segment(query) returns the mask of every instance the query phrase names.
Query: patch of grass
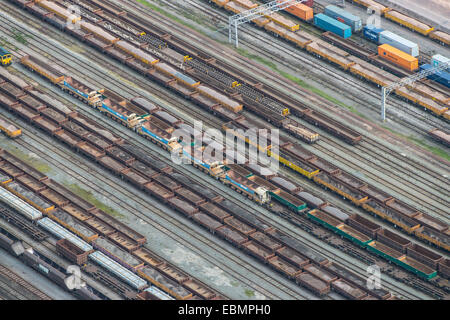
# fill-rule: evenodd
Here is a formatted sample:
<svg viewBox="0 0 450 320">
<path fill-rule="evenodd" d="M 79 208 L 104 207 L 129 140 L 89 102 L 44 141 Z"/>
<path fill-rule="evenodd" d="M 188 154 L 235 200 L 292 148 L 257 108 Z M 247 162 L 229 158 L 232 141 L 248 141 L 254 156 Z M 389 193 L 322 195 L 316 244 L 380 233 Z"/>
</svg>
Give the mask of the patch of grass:
<svg viewBox="0 0 450 320">
<path fill-rule="evenodd" d="M 90 191 L 84 189 L 78 185 L 76 184 L 63 183 L 64 185 L 77 195 L 87 201 L 94 205 L 99 209 L 114 217 L 119 218 L 124 218 L 125 216 L 117 211 L 98 200 Z"/>
<path fill-rule="evenodd" d="M 29 165 L 42 173 L 46 174 L 52 170 L 50 166 L 43 162 L 36 159 L 36 158 L 32 157 L 18 149 L 16 146 L 15 149 L 8 150 L 9 152 Z"/>
<path fill-rule="evenodd" d="M 411 136 L 407 136 L 398 132 L 397 132 L 386 126 L 382 125 L 382 127 L 397 136 L 405 139 L 415 144 L 420 146 L 434 154 L 449 161 L 450 161 L 450 154 L 446 151 L 438 147 L 431 146 L 429 145 L 424 141 L 415 137 Z"/>
<path fill-rule="evenodd" d="M 284 77 L 294 82 L 300 86 L 311 91 L 329 101 L 337 105 L 347 109 L 361 117 L 366 118 L 363 114 L 358 111 L 352 106 L 350 106 L 335 98 L 331 96 L 325 92 L 311 85 L 303 80 L 292 75 L 284 71 L 278 69 L 276 64 L 257 55 L 250 53 L 246 50 L 241 48 L 236 48 L 237 52 L 246 57 L 250 59 L 258 62 L 268 67 L 274 71 L 278 73 Z"/>
<path fill-rule="evenodd" d="M 143 0 L 136 0 L 136 1 L 145 6 L 165 16 L 170 19 L 188 27 L 195 30 L 200 33 L 204 35 L 208 36 L 205 32 L 194 25 L 191 24 L 186 22 L 182 19 L 181 19 L 177 16 L 170 13 L 158 6 L 148 2 L 149 1 Z M 185 12 L 181 12 L 182 15 L 188 19 L 192 20 L 198 24 L 204 25 L 210 29 L 213 30 L 210 26 L 204 24 L 204 21 L 198 17 L 192 14 Z"/>
<path fill-rule="evenodd" d="M 32 38 L 32 36 L 28 34 L 26 34 L 14 28 L 12 28 L 11 33 L 15 40 L 25 45 L 27 44 L 27 38 Z"/>
<path fill-rule="evenodd" d="M 247 289 L 245 291 L 245 295 L 250 298 L 254 297 L 255 296 L 255 292 L 253 290 Z"/>
</svg>

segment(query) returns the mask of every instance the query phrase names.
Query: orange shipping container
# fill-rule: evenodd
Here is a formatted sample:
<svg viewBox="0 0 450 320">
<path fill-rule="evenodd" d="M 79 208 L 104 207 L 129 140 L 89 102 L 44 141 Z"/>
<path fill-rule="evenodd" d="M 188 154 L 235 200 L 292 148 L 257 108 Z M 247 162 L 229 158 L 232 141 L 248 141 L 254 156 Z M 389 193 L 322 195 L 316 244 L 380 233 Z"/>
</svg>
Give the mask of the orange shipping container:
<svg viewBox="0 0 450 320">
<path fill-rule="evenodd" d="M 378 55 L 387 60 L 405 69 L 410 71 L 414 71 L 418 69 L 418 59 L 402 51 L 387 44 L 383 44 L 378 47 Z"/>
<path fill-rule="evenodd" d="M 289 7 L 285 9 L 285 10 L 291 14 L 296 16 L 303 20 L 308 21 L 312 19 L 313 19 L 313 9 L 303 4 L 297 4 Z M 278 2 L 281 3 L 285 1 L 283 0 Z"/>
</svg>

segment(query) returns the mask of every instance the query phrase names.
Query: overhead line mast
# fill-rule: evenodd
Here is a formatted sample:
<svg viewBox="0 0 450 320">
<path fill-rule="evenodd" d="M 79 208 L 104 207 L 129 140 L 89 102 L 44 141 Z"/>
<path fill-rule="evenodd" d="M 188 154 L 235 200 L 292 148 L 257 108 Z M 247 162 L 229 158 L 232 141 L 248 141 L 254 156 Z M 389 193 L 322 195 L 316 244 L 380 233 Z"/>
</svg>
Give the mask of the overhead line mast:
<svg viewBox="0 0 450 320">
<path fill-rule="evenodd" d="M 276 0 L 249 10 L 240 13 L 229 17 L 229 43 L 232 43 L 233 28 L 235 33 L 235 44 L 238 48 L 238 25 L 244 24 L 264 15 L 269 15 L 278 11 L 283 10 L 293 5 L 302 3 L 308 0 L 288 0 L 281 3 Z"/>
<path fill-rule="evenodd" d="M 428 76 L 447 69 L 450 67 L 450 63 L 447 62 L 438 66 L 428 70 L 424 70 L 420 72 L 407 77 L 403 78 L 398 82 L 392 84 L 388 86 L 383 86 L 381 92 L 381 118 L 384 122 L 386 118 L 386 101 L 390 93 L 398 88 L 405 86 L 411 85 L 420 80 Z"/>
</svg>

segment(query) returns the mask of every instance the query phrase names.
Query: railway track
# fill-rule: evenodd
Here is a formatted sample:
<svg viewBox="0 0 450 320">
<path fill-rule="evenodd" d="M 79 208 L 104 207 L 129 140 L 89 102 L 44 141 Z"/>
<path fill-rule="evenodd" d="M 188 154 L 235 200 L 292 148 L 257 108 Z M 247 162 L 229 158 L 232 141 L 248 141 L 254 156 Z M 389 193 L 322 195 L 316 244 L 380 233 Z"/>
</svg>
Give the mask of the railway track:
<svg viewBox="0 0 450 320">
<path fill-rule="evenodd" d="M 0 264 L 0 287 L 6 288 L 9 295 L 15 296 L 17 299 L 22 300 L 32 299 L 41 300 L 52 300 L 51 298 L 28 282 L 19 276 L 11 270 Z M 28 293 L 30 295 L 24 295 L 23 291 Z M 11 282 L 8 286 L 7 282 Z M 10 286 L 12 282 L 14 285 Z M 13 289 L 13 291 L 9 290 Z"/>
<path fill-rule="evenodd" d="M 409 104 L 401 103 L 398 98 L 394 102 L 392 98 L 389 102 L 390 107 L 394 104 L 397 109 L 406 110 L 410 115 L 420 118 L 421 122 L 408 122 L 408 120 L 397 116 L 396 120 L 401 122 L 417 132 L 426 133 L 432 128 L 439 127 L 438 125 L 446 122 L 442 119 L 434 117 L 429 117 L 429 114 L 419 112 L 417 107 L 413 107 Z M 274 44 L 272 35 L 269 40 L 267 32 L 256 30 L 253 27 L 250 31 L 248 27 L 242 26 L 240 32 L 251 36 L 252 41 L 242 38 L 241 43 L 249 43 L 253 50 L 266 54 L 285 65 L 292 68 L 292 62 L 286 65 L 286 61 L 282 58 L 273 55 L 270 49 Z M 317 64 L 313 64 L 311 60 L 307 59 L 301 55 L 295 54 L 295 61 L 301 61 L 303 66 L 308 65 L 326 73 L 333 79 L 337 77 L 336 81 L 347 83 L 349 88 L 357 88 L 359 91 L 379 100 L 380 96 L 380 92 L 371 87 L 362 85 L 355 81 L 353 76 L 349 77 L 336 74 L 335 70 L 329 66 L 324 67 Z M 222 34 L 226 34 L 228 30 L 224 30 L 224 25 L 228 25 L 228 16 L 224 11 L 214 10 L 215 20 L 219 20 L 222 25 L 211 23 L 213 27 L 217 28 Z M 189 0 L 190 6 L 194 7 L 204 12 L 206 16 L 211 16 L 213 8 L 209 5 L 205 4 L 200 4 L 195 0 Z M 292 45 L 288 44 L 283 40 L 278 43 L 277 50 L 281 49 L 288 56 L 292 56 Z M 367 105 L 367 101 L 350 93 L 348 96 Z M 163 1 L 169 7 L 176 8 L 176 5 L 167 1 Z M 379 106 L 373 106 L 373 110 L 379 111 Z M 261 46 L 261 42 L 267 44 L 266 46 Z M 421 123 L 426 122 L 426 126 Z M 305 23 L 299 20 L 297 22 Z M 320 35 L 321 33 L 313 35 Z"/>
<path fill-rule="evenodd" d="M 403 195 L 411 195 L 411 192 L 415 192 L 416 194 L 415 198 L 419 199 L 418 203 L 424 204 L 430 201 L 430 198 L 439 199 L 439 201 L 448 201 L 443 197 L 439 197 L 439 195 L 442 190 L 442 185 L 448 185 L 448 180 L 436 173 L 431 173 L 432 177 L 420 174 L 423 172 L 430 173 L 430 171 L 420 165 L 409 160 L 405 161 L 405 157 L 398 154 L 396 163 L 403 167 L 406 162 L 410 163 L 412 168 L 409 171 L 411 176 L 413 172 L 415 176 L 419 175 L 426 180 L 425 184 L 420 185 L 414 189 L 416 190 L 403 192 Z M 395 168 L 395 170 L 390 170 L 390 175 L 394 174 L 404 188 L 408 185 L 411 185 L 411 181 L 407 181 L 403 178 L 404 176 L 403 172 L 408 171 L 402 169 Z M 447 207 L 438 205 L 435 209 L 431 204 L 431 207 L 427 207 L 428 210 L 437 210 L 437 214 L 441 217 L 448 218 L 444 209 Z M 376 151 L 377 158 L 383 157 L 385 165 L 392 165 L 392 159 L 387 159 L 385 153 Z M 367 154 L 374 154 L 375 152 L 372 148 L 363 148 L 363 146 L 357 146 L 357 149 L 366 153 Z M 428 186 L 430 187 L 434 183 L 434 190 L 427 192 L 425 196 L 417 191 L 421 191 Z M 389 184 L 385 177 L 384 181 L 384 185 L 390 186 L 394 189 L 399 190 L 399 187 Z M 389 156 L 396 155 L 397 152 L 393 152 L 394 150 L 390 149 Z M 336 143 L 331 144 L 326 147 L 331 150 L 336 144 Z M 369 145 L 375 145 L 375 141 L 371 141 Z M 435 179 L 442 183 L 437 184 Z M 348 147 L 346 151 L 351 151 Z M 385 150 L 390 148 L 384 147 Z M 327 140 L 327 142 L 331 142 L 331 140 Z M 358 157 L 358 153 L 354 154 Z M 357 165 L 357 162 L 352 165 Z M 165 23 L 162 20 L 161 23 Z M 401 171 L 398 173 L 395 171 Z M 369 171 L 368 174 L 372 174 Z"/>
<path fill-rule="evenodd" d="M 353 270 L 356 271 L 358 270 Z"/>
<path fill-rule="evenodd" d="M 47 136 L 45 140 L 49 145 L 43 145 L 38 138 L 33 137 L 30 133 L 23 136 L 31 140 L 30 142 L 18 141 L 21 146 L 29 151 L 39 155 L 78 181 L 90 186 L 103 196 L 108 197 L 115 205 L 131 215 L 152 226 L 179 243 L 186 244 L 186 238 L 174 234 L 171 230 L 161 226 L 146 214 L 141 213 L 142 211 L 151 212 L 152 216 L 157 215 L 166 221 L 169 225 L 173 225 L 182 230 L 196 241 L 188 246 L 199 254 L 204 259 L 210 263 L 232 274 L 241 281 L 265 295 L 274 298 L 281 298 L 272 294 L 249 278 L 243 273 L 239 274 L 237 270 L 232 269 L 224 264 L 217 265 L 215 258 L 210 254 L 205 253 L 201 248 L 201 245 L 217 250 L 217 246 L 212 241 L 192 230 L 190 226 L 179 219 L 167 216 L 162 209 L 151 205 L 142 195 L 138 196 L 135 192 L 120 188 L 119 184 L 110 182 L 103 174 L 73 159 L 66 151 L 62 151 L 53 145 L 49 148 L 51 144 L 50 140 Z M 270 275 L 265 272 L 260 271 L 253 268 L 247 263 L 239 261 L 241 260 L 232 250 L 221 247 L 221 255 L 242 268 L 247 272 L 255 274 L 264 279 L 273 279 Z M 116 197 L 106 190 L 105 186 L 136 201 L 143 210 L 130 210 L 123 201 Z M 294 298 L 303 298 L 289 289 L 284 289 L 275 281 L 270 281 L 270 284 Z M 94 177 L 98 182 L 86 179 L 85 172 Z M 83 168 L 83 173 L 78 172 L 73 168 Z M 57 160 L 53 153 L 66 161 Z M 42 151 L 46 146 L 48 149 L 47 154 Z"/>
<path fill-rule="evenodd" d="M 427 180 L 425 187 L 426 189 L 426 185 L 430 186 L 430 184 L 436 183 L 435 179 L 437 179 L 444 182 L 444 185 L 447 185 L 446 181 L 438 174 L 433 174 L 433 180 L 425 175 L 421 175 L 421 172 L 431 172 L 422 168 L 421 170 L 417 170 L 418 166 L 420 168 L 418 164 L 415 164 L 411 161 L 407 161 L 413 164 L 409 172 L 414 172 L 416 177 L 418 173 Z M 429 191 L 425 198 L 421 193 L 417 192 L 418 189 L 422 192 L 423 186 L 419 186 L 412 192 L 416 192 L 416 198 L 419 193 L 419 197 L 423 197 L 417 202 L 423 204 L 429 201 L 429 198 L 438 198 L 439 193 L 442 189 L 440 183 L 439 186 L 435 186 L 434 190 L 435 194 Z M 394 173 L 401 182 L 403 186 L 411 185 L 411 181 L 404 181 L 402 172 L 398 173 Z M 390 165 L 393 159 L 387 159 L 385 155 L 381 152 L 377 152 L 377 157 L 385 157 L 386 160 L 384 161 L 386 165 Z M 369 154 L 374 154 L 374 151 L 368 148 L 363 149 L 362 147 L 358 146 L 357 148 Z M 405 160 L 403 156 L 398 156 L 397 159 L 398 159 L 397 163 L 404 166 Z M 446 218 L 445 208 L 441 207 L 438 212 L 438 215 L 442 216 Z M 392 148 L 388 155 L 396 154 L 396 152 L 392 153 Z M 411 191 L 402 193 L 407 195 L 411 194 Z M 329 145 L 328 148 L 333 147 L 333 145 Z M 447 201 L 443 198 L 441 198 L 442 201 Z M 391 170 L 391 172 L 395 172 L 395 170 Z M 393 187 L 398 190 L 398 187 Z M 386 178 L 385 178 L 384 182 L 387 181 Z M 375 144 L 373 141 L 371 144 Z M 388 149 L 386 146 L 384 149 Z M 437 210 L 432 208 L 431 208 L 432 210 Z M 402 171 L 402 169 L 399 170 Z M 330 141 L 332 140 L 327 140 Z"/>
</svg>

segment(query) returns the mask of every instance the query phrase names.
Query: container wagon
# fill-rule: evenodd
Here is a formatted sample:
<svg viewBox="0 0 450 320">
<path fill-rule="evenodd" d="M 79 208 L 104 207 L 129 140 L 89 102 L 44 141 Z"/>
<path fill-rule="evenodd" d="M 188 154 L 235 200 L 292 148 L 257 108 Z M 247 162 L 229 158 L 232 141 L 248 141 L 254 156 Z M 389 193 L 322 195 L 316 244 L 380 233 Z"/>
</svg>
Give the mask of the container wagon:
<svg viewBox="0 0 450 320">
<path fill-rule="evenodd" d="M 400 50 L 412 56 L 417 58 L 419 55 L 419 46 L 415 43 L 400 36 L 392 32 L 386 30 L 379 33 L 378 42 L 379 45 L 387 44 Z"/>
<path fill-rule="evenodd" d="M 319 13 L 321 14 L 316 14 L 314 17 L 314 25 L 326 31 L 330 31 L 344 38 L 345 39 L 351 37 L 352 33 L 352 31 L 351 27 L 326 15 Z"/>
<path fill-rule="evenodd" d="M 324 14 L 341 22 L 351 27 L 353 33 L 355 33 L 361 30 L 362 28 L 362 22 L 361 18 L 350 13 L 336 6 L 332 5 L 329 5 L 325 7 Z"/>
<path fill-rule="evenodd" d="M 383 58 L 406 70 L 410 71 L 414 71 L 419 68 L 418 63 L 418 59 L 413 57 L 410 55 L 402 51 L 387 44 L 383 44 L 378 47 L 378 55 Z"/>
<path fill-rule="evenodd" d="M 377 26 L 371 25 L 365 25 L 363 29 L 363 36 L 367 39 L 378 44 L 379 42 L 380 33 L 384 31 L 384 29 L 380 28 L 375 27 Z"/>
<path fill-rule="evenodd" d="M 439 71 L 427 76 L 427 78 L 436 82 L 446 87 L 450 88 L 450 72 L 444 71 Z M 424 64 L 420 66 L 420 70 L 422 71 L 429 70 L 433 68 L 430 64 Z"/>
</svg>

